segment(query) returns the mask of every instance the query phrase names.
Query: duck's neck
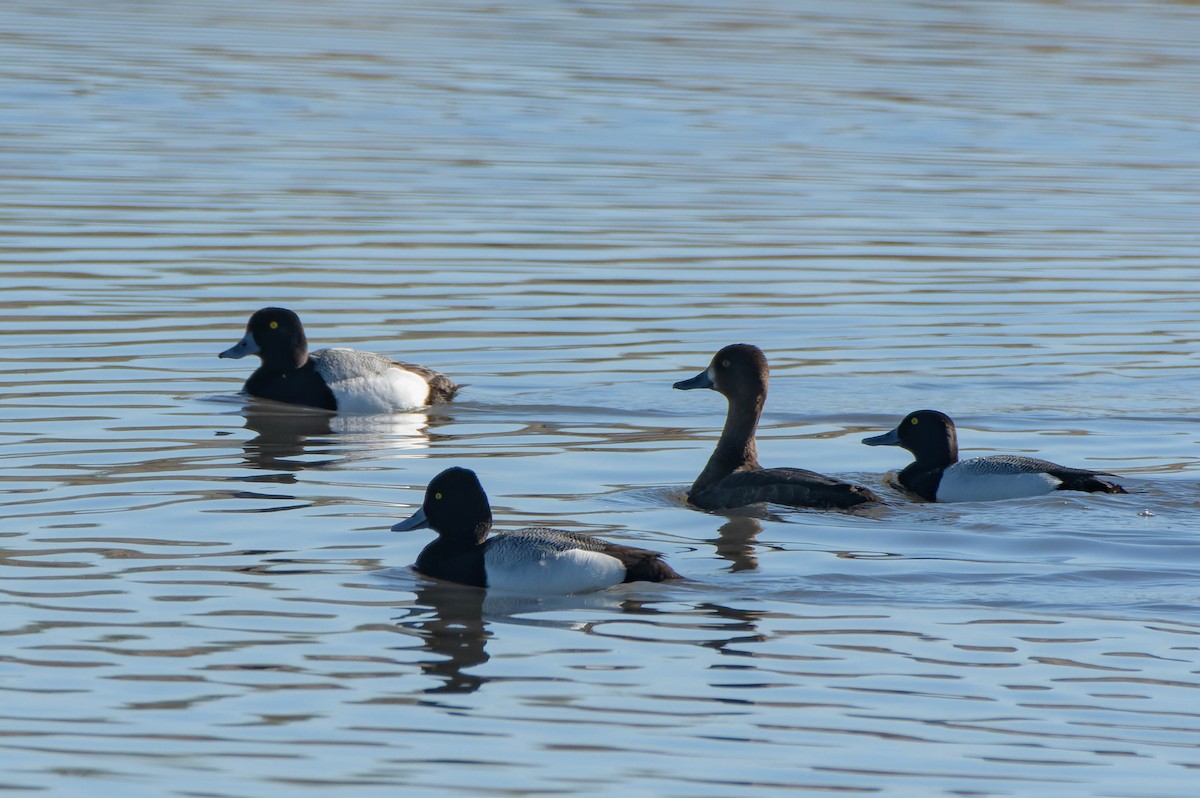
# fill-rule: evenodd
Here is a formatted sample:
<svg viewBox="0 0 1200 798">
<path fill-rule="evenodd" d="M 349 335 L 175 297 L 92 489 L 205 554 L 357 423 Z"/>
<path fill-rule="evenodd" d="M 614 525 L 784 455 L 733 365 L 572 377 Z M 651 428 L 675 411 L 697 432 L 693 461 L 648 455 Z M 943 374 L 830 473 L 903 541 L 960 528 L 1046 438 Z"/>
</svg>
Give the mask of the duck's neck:
<svg viewBox="0 0 1200 798">
<path fill-rule="evenodd" d="M 479 547 L 487 538 L 491 528 L 491 523 L 489 519 L 481 522 L 472 529 L 447 533 L 441 530 L 435 539 L 424 548 L 417 560 L 418 571 L 428 572 L 429 563 L 435 561 L 440 558 L 456 556 Z"/>
<path fill-rule="evenodd" d="M 945 442 L 939 440 L 936 447 L 931 451 L 927 450 L 922 458 L 916 460 L 925 468 L 946 468 L 958 462 L 958 449 L 955 429 L 947 429 Z"/>
<path fill-rule="evenodd" d="M 272 374 L 286 374 L 303 368 L 309 360 L 306 338 L 301 337 L 291 342 L 291 345 L 278 350 L 272 349 L 268 355 L 260 352 L 259 356 L 262 362 L 262 367 Z"/>
<path fill-rule="evenodd" d="M 491 518 L 477 522 L 473 527 L 469 526 L 462 530 L 447 534 L 443 532 L 439 534 L 439 540 L 444 541 L 445 545 L 454 548 L 467 549 L 479 546 L 485 541 L 491 531 Z"/>
<path fill-rule="evenodd" d="M 737 470 L 755 470 L 760 468 L 757 458 L 755 434 L 765 399 L 765 394 L 760 394 L 751 402 L 730 401 L 724 427 L 716 448 L 698 479 L 697 484 L 714 482 Z"/>
<path fill-rule="evenodd" d="M 298 361 L 292 358 L 273 358 L 269 359 L 263 358 L 261 368 L 265 373 L 276 375 L 287 375 L 299 370 L 307 363 L 307 355 L 304 358 Z"/>
</svg>

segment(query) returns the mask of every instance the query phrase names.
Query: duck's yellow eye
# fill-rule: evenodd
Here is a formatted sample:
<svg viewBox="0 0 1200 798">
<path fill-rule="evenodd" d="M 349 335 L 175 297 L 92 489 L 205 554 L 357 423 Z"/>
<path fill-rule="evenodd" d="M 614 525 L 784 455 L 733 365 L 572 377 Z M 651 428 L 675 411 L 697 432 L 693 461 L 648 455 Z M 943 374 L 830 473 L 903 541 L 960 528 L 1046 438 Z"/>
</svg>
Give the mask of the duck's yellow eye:
<svg viewBox="0 0 1200 798">
<path fill-rule="evenodd" d="M 436 492 L 434 495 L 434 499 L 439 501 L 443 498 L 443 494 L 440 492 Z"/>
<path fill-rule="evenodd" d="M 724 368 L 728 368 L 730 365 L 730 360 L 726 359 L 722 360 L 721 365 Z"/>
<path fill-rule="evenodd" d="M 274 330 L 278 329 L 279 325 L 280 324 L 276 321 L 272 320 L 269 324 L 269 328 L 273 330 Z"/>
<path fill-rule="evenodd" d="M 916 417 L 914 417 L 910 419 L 910 424 L 915 426 L 919 423 L 919 419 Z"/>
</svg>

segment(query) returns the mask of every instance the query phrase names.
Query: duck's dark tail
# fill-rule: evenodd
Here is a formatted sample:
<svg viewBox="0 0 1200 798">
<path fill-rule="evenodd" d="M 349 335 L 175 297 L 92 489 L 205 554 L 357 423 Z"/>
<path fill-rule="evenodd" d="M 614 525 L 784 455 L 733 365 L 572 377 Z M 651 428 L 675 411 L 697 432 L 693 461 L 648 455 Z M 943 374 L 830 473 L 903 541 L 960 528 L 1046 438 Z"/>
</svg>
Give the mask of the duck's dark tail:
<svg viewBox="0 0 1200 798">
<path fill-rule="evenodd" d="M 451 402 L 464 386 L 456 383 L 444 375 L 435 372 L 429 380 L 430 388 L 430 396 L 428 400 L 430 404 L 442 404 Z"/>
<path fill-rule="evenodd" d="M 625 566 L 626 572 L 623 582 L 648 581 L 657 582 L 684 578 L 662 559 L 662 555 L 656 552 L 636 549 L 625 549 L 619 552 L 605 552 L 618 557 Z"/>
<path fill-rule="evenodd" d="M 1102 476 L 1110 476 L 1106 474 L 1098 474 L 1082 470 L 1066 469 L 1060 472 L 1053 472 L 1053 476 L 1062 480 L 1062 484 L 1058 486 L 1057 490 L 1067 490 L 1116 494 L 1124 494 L 1128 491 L 1117 483 L 1099 478 Z"/>
</svg>

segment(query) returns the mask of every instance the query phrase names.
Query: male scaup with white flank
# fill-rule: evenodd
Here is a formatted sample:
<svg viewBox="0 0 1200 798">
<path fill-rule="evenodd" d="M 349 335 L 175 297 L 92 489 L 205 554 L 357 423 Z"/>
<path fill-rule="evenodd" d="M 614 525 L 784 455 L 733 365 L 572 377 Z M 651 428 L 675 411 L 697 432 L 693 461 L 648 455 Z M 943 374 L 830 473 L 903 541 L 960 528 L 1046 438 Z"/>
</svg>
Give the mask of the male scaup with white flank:
<svg viewBox="0 0 1200 798">
<path fill-rule="evenodd" d="M 767 361 L 760 349 L 748 344 L 732 344 L 717 352 L 707 369 L 690 379 L 674 383 L 674 389 L 710 388 L 722 394 L 728 399 L 728 412 L 723 430 L 714 452 L 688 493 L 688 500 L 697 507 L 711 510 L 732 508 L 766 502 L 805 508 L 847 508 L 881 500 L 869 489 L 799 468 L 761 468 L 757 458 L 755 434 L 766 398 L 769 376 Z"/>
<path fill-rule="evenodd" d="M 993 455 L 959 461 L 955 424 L 946 414 L 932 410 L 919 410 L 907 415 L 895 429 L 882 435 L 866 438 L 862 442 L 870 446 L 889 445 L 899 446 L 913 453 L 915 460 L 899 473 L 899 482 L 907 490 L 928 501 L 947 502 L 984 501 L 1042 495 L 1058 490 L 1111 493 L 1127 493 L 1121 485 L 1098 478 L 1110 474 L 1066 467 L 1045 460 L 1015 455 Z"/>
<path fill-rule="evenodd" d="M 492 516 L 489 500 L 473 470 L 453 466 L 440 473 L 428 484 L 422 506 L 414 515 L 392 527 L 394 532 L 429 527 L 437 533 L 437 538 L 423 549 L 417 559 L 414 570 L 427 576 L 461 584 L 511 592 L 563 594 L 600 590 L 623 582 L 668 580 L 682 578 L 655 552 L 626 546 L 567 531 L 545 528 L 527 528 L 490 536 Z"/>
<path fill-rule="evenodd" d="M 378 354 L 342 348 L 323 349 L 309 352 L 305 332 L 297 314 L 284 308 L 268 307 L 255 312 L 249 319 L 244 337 L 235 345 L 219 354 L 220 358 L 239 358 L 256 354 L 262 363 L 244 384 L 243 392 L 257 397 L 351 414 L 389 413 L 412 410 L 423 406 L 450 402 L 460 387 L 442 374 L 424 367 L 397 361 Z"/>
</svg>

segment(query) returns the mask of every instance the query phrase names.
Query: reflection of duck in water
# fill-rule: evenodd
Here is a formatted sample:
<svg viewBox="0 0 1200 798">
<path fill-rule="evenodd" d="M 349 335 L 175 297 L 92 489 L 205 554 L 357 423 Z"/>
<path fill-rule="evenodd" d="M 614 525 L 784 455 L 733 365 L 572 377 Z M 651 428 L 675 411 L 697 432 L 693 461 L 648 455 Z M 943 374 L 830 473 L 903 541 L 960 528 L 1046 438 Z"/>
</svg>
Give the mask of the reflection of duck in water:
<svg viewBox="0 0 1200 798">
<path fill-rule="evenodd" d="M 485 650 L 486 641 L 491 635 L 483 618 L 483 604 L 487 593 L 478 589 L 444 583 L 428 583 L 417 588 L 416 603 L 433 609 L 433 617 L 420 620 L 401 621 L 400 625 L 415 630 L 421 637 L 427 650 L 438 658 L 418 663 L 422 672 L 442 680 L 442 684 L 425 692 L 470 693 L 478 689 L 487 679 L 463 673 L 464 670 L 487 662 L 489 658 Z"/>
<path fill-rule="evenodd" d="M 411 518 L 392 527 L 396 532 L 430 526 L 439 536 L 419 554 L 415 568 L 424 575 L 461 584 L 528 593 L 574 593 L 600 589 L 625 582 L 656 581 L 681 578 L 657 553 L 601 540 L 586 535 L 547 528 L 530 528 L 488 537 L 493 522 L 489 501 L 475 473 L 465 468 L 449 468 L 429 483 L 422 506 Z"/>
<path fill-rule="evenodd" d="M 460 387 L 442 374 L 425 367 L 393 360 L 382 355 L 343 348 L 322 349 L 309 352 L 305 332 L 297 314 L 284 308 L 268 307 L 255 312 L 249 319 L 244 337 L 235 345 L 220 353 L 219 357 L 236 359 L 256 354 L 262 363 L 246 382 L 242 390 L 252 396 L 343 413 L 394 413 L 452 401 Z"/>
<path fill-rule="evenodd" d="M 295 471 L 303 468 L 327 466 L 346 457 L 299 460 L 305 456 L 332 454 L 335 446 L 346 442 L 347 438 L 360 438 L 371 445 L 365 450 L 373 455 L 380 449 L 410 450 L 427 448 L 431 437 L 429 430 L 434 423 L 426 413 L 412 412 L 387 415 L 351 416 L 332 415 L 322 411 L 270 402 L 253 400 L 244 407 L 245 427 L 257 434 L 243 443 L 246 461 L 253 466 L 262 469 Z"/>
<path fill-rule="evenodd" d="M 329 446 L 329 441 L 319 439 L 332 435 L 329 413 L 301 408 L 293 408 L 275 403 L 252 401 L 244 408 L 245 427 L 257 434 L 242 443 L 247 463 L 260 469 L 293 471 L 318 464 L 311 460 L 303 461 L 295 459 Z M 330 459 L 320 462 L 326 464 L 334 461 Z"/>
<path fill-rule="evenodd" d="M 423 580 L 416 588 L 414 607 L 408 617 L 397 621 L 398 625 L 421 637 L 424 647 L 435 658 L 417 662 L 423 673 L 441 680 L 438 686 L 427 689 L 427 693 L 470 693 L 480 688 L 489 680 L 485 671 L 479 675 L 464 672 L 490 661 L 484 646 L 495 633 L 489 628 L 496 624 L 525 626 L 579 632 L 584 626 L 576 619 L 581 611 L 606 614 L 664 615 L 650 604 L 620 593 L 595 592 L 576 595 L 536 595 L 498 592 L 441 581 Z"/>
<path fill-rule="evenodd" d="M 718 530 L 719 538 L 714 543 L 718 555 L 732 562 L 730 570 L 734 572 L 755 569 L 758 565 L 754 544 L 757 536 L 762 530 L 762 526 L 758 518 L 747 516 L 731 516 Z"/>
</svg>

